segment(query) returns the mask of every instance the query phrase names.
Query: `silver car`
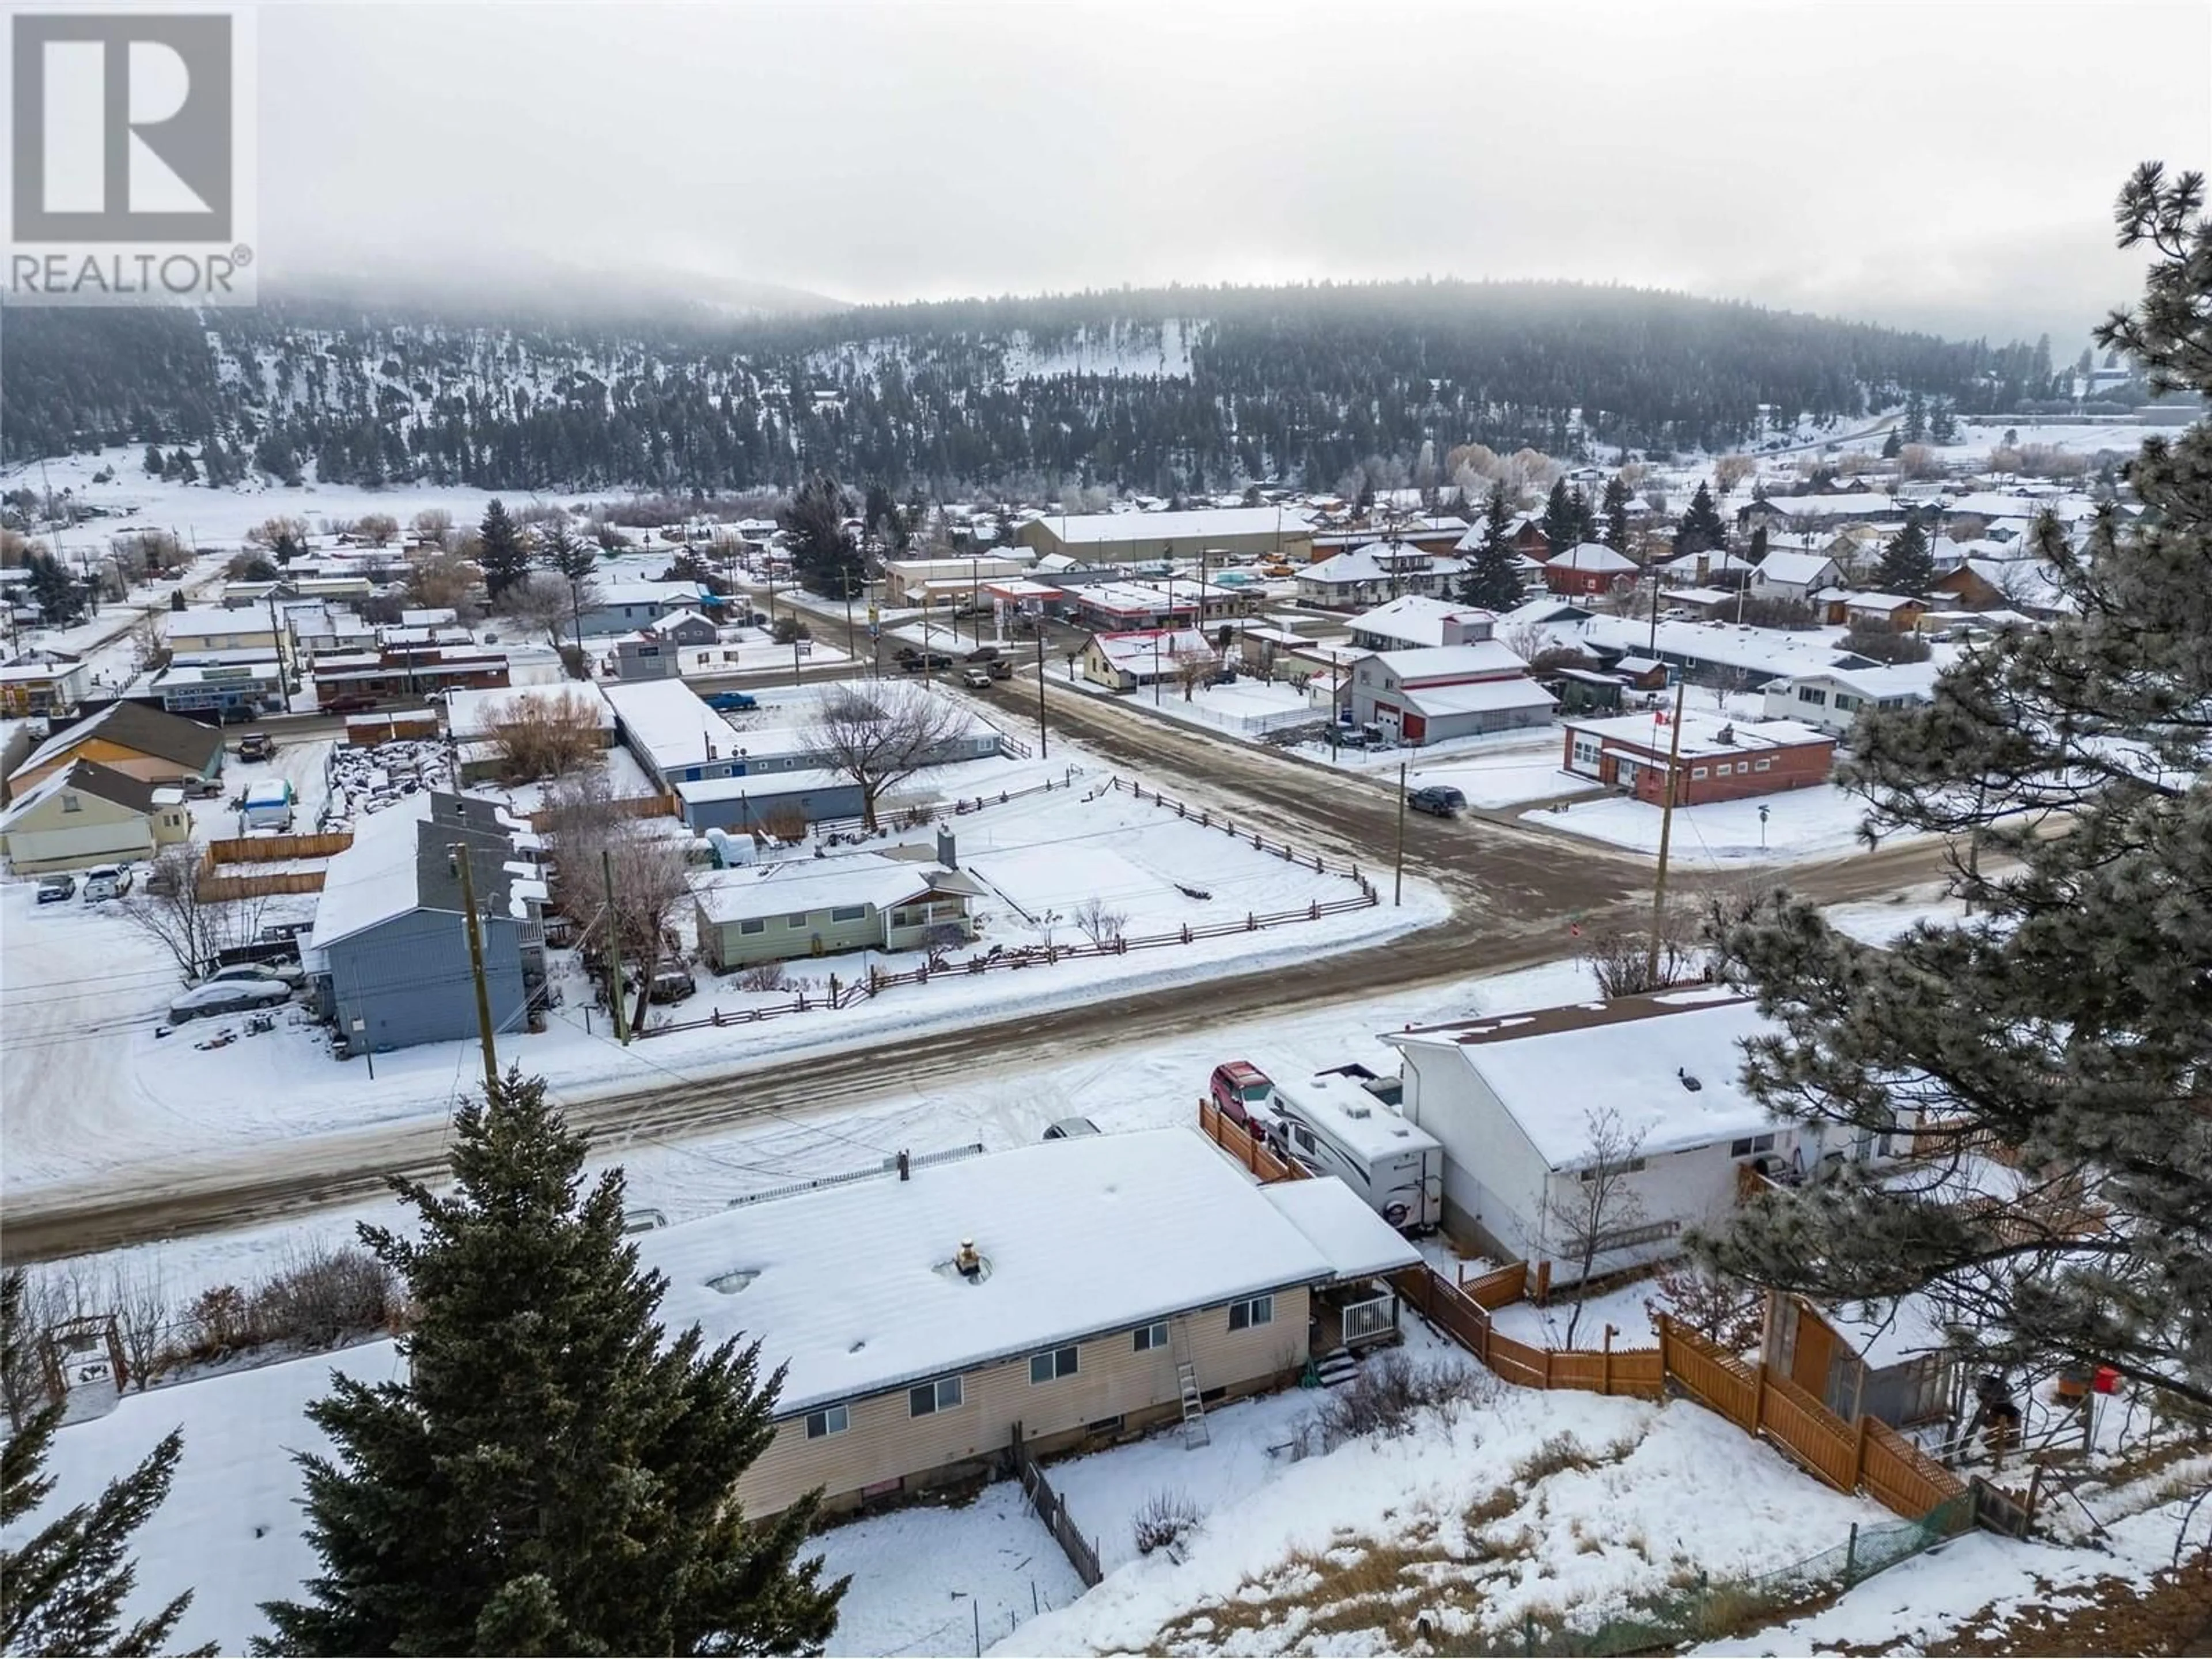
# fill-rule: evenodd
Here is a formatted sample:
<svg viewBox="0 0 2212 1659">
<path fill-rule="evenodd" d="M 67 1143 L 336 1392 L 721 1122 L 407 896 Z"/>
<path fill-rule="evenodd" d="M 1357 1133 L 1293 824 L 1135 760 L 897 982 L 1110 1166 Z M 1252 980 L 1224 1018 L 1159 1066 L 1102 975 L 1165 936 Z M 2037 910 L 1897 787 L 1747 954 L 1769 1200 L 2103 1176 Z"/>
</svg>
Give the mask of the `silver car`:
<svg viewBox="0 0 2212 1659">
<path fill-rule="evenodd" d="M 219 1017 L 279 1006 L 291 1000 L 292 989 L 280 981 L 264 979 L 213 981 L 183 994 L 172 1003 L 168 1016 L 171 1024 L 179 1024 L 198 1018 Z"/>
</svg>

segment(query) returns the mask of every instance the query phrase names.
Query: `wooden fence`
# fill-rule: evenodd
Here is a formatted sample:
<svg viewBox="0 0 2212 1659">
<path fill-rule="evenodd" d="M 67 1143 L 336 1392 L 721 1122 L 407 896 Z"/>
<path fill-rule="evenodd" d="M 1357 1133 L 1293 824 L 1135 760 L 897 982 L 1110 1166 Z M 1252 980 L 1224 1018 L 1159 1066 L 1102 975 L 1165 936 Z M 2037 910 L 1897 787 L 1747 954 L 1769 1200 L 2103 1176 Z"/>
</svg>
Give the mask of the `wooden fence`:
<svg viewBox="0 0 2212 1659">
<path fill-rule="evenodd" d="M 261 863 L 332 856 L 350 848 L 354 836 L 349 832 L 287 835 L 216 840 L 206 844 L 205 865 Z"/>
<path fill-rule="evenodd" d="M 607 804 L 610 811 L 623 818 L 647 818 L 680 816 L 680 800 L 675 794 L 669 793 L 619 798 Z M 540 808 L 529 814 L 528 820 L 532 830 L 542 833 L 551 830 L 559 814 L 558 808 Z"/>
<path fill-rule="evenodd" d="M 1515 1263 L 1458 1284 L 1423 1263 L 1389 1275 L 1400 1297 L 1506 1382 L 1533 1389 L 1576 1390 L 1657 1400 L 1673 1385 L 1756 1437 L 1765 1437 L 1818 1478 L 1843 1492 L 1863 1491 L 1899 1515 L 1917 1522 L 1968 1490 L 1964 1482 L 1889 1426 L 1866 1416 L 1850 1425 L 1787 1377 L 1746 1360 L 1662 1315 L 1657 1316 L 1658 1346 L 1614 1349 L 1609 1334 L 1600 1350 L 1539 1348 L 1498 1333 L 1492 1315 L 1525 1295 L 1529 1279 L 1527 1263 Z M 1279 1158 L 1255 1137 L 1202 1098 L 1198 1119 L 1202 1131 L 1263 1182 L 1304 1176 L 1305 1170 Z"/>
<path fill-rule="evenodd" d="M 349 832 L 223 839 L 210 842 L 204 852 L 194 890 L 198 900 L 221 902 L 253 897 L 318 892 L 324 888 L 326 872 L 322 868 L 228 874 L 223 866 L 250 866 L 331 857 L 352 846 L 353 837 Z"/>
<path fill-rule="evenodd" d="M 1749 1433 L 1769 1440 L 1816 1477 L 1841 1492 L 1862 1491 L 1907 1519 L 1917 1520 L 1968 1491 L 1966 1484 L 1887 1425 L 1867 1416 L 1850 1424 L 1784 1376 L 1742 1359 L 1662 1315 L 1658 1319 L 1662 1364 L 1666 1379 Z"/>
<path fill-rule="evenodd" d="M 1097 1540 L 1085 1537 L 1067 1510 L 1066 1504 L 1027 1451 L 1019 1422 L 1013 1425 L 1011 1449 L 1013 1464 L 1024 1493 L 1032 1508 L 1058 1542 L 1085 1589 L 1094 1588 L 1103 1577 Z"/>
</svg>

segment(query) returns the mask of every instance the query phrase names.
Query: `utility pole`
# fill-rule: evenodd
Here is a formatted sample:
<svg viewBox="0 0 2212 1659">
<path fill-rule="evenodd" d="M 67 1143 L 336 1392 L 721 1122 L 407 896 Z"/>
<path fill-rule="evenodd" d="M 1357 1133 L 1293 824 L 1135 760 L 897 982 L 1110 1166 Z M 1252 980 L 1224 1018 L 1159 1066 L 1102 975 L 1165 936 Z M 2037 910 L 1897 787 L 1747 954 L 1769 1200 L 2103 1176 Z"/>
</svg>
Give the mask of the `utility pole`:
<svg viewBox="0 0 2212 1659">
<path fill-rule="evenodd" d="M 1658 975 L 1671 830 L 1671 819 L 1675 800 L 1682 713 L 1687 680 L 1679 680 L 1672 727 L 1668 765 L 1664 781 L 1662 826 L 1655 882 L 1653 912 L 1646 966 L 1646 980 L 1656 986 Z"/>
<path fill-rule="evenodd" d="M 605 896 L 604 918 L 606 925 L 610 966 L 610 1000 L 617 1042 L 626 1045 L 629 1039 L 624 1005 L 618 922 L 611 850 L 602 848 L 602 866 Z"/>
<path fill-rule="evenodd" d="M 1397 842 L 1394 872 L 1394 908 L 1401 905 L 1407 809 L 1407 763 L 1401 761 L 1399 778 L 1397 821 Z"/>
<path fill-rule="evenodd" d="M 476 905 L 469 848 L 465 842 L 449 844 L 449 857 L 454 860 L 459 879 L 474 987 L 487 1089 L 495 1092 L 499 1081 L 493 1024 L 478 915 Z"/>
<path fill-rule="evenodd" d="M 1046 676 L 1043 620 L 1040 614 L 1036 629 L 1039 738 L 1040 760 L 1048 758 L 1048 739 L 1046 723 Z"/>
</svg>

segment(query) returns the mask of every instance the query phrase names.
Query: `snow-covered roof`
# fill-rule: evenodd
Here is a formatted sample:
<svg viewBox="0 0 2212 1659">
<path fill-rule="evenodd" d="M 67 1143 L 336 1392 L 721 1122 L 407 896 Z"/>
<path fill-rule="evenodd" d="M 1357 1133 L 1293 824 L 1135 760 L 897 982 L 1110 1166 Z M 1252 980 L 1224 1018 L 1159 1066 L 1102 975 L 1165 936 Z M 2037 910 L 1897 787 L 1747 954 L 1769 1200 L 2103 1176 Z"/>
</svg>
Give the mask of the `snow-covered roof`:
<svg viewBox="0 0 2212 1659">
<path fill-rule="evenodd" d="M 1873 492 L 1817 495 L 1770 497 L 1765 504 L 1771 511 L 1797 519 L 1828 519 L 1888 514 L 1898 510 L 1898 503 L 1888 495 Z"/>
<path fill-rule="evenodd" d="M 1751 1000 L 1719 987 L 1677 990 L 1383 1035 L 1385 1042 L 1456 1052 L 1479 1076 L 1552 1170 L 1571 1170 L 1589 1161 L 1589 1110 L 1617 1110 L 1625 1133 L 1642 1136 L 1641 1152 L 1647 1157 L 1704 1146 L 1770 1129 L 1775 1121 L 1764 1105 L 1748 1094 L 1741 1080 L 1743 1042 L 1774 1029 Z"/>
<path fill-rule="evenodd" d="M 275 658 L 246 651 L 216 653 L 225 659 L 217 663 L 198 659 L 188 663 L 177 663 L 155 676 L 149 684 L 156 691 L 210 683 L 247 686 L 261 681 L 274 682 L 281 678 L 281 665 Z"/>
<path fill-rule="evenodd" d="M 1510 647 L 1495 638 L 1491 640 L 1376 653 L 1378 659 L 1401 684 L 1413 686 L 1429 679 L 1469 675 L 1517 675 L 1524 672 L 1527 665 L 1523 659 Z"/>
<path fill-rule="evenodd" d="M 1832 575 L 1835 568 L 1834 561 L 1824 553 L 1773 550 L 1757 568 L 1758 581 L 1808 586 Z"/>
<path fill-rule="evenodd" d="M 419 901 L 416 872 L 419 827 L 430 820 L 432 797 L 426 792 L 405 798 L 380 812 L 363 815 L 356 823 L 351 845 L 331 859 L 316 904 L 313 928 L 306 948 L 319 951 L 340 940 L 416 908 Z"/>
<path fill-rule="evenodd" d="M 963 892 L 975 888 L 972 879 L 934 866 L 864 852 L 831 859 L 805 859 L 716 871 L 694 878 L 693 893 L 706 920 L 717 924 L 772 915 L 800 915 L 812 911 L 859 904 L 885 908 L 934 889 Z"/>
<path fill-rule="evenodd" d="M 1296 574 L 1299 583 L 1313 582 L 1325 586 L 1341 586 L 1377 582 L 1417 575 L 1455 575 L 1466 570 L 1467 561 L 1455 557 L 1427 554 L 1407 543 L 1395 547 L 1382 542 L 1371 542 L 1300 568 Z"/>
<path fill-rule="evenodd" d="M 1188 628 L 1178 629 L 1148 629 L 1092 635 L 1092 641 L 1112 666 L 1126 668 L 1148 668 L 1156 658 L 1164 667 L 1172 664 L 1176 656 L 1190 654 L 1217 655 L 1212 641 L 1200 630 Z"/>
<path fill-rule="evenodd" d="M 752 797 L 765 800 L 812 791 L 855 787 L 848 773 L 823 769 L 799 769 L 693 781 L 679 781 L 675 787 L 678 796 L 687 804 L 724 801 Z"/>
<path fill-rule="evenodd" d="M 1930 1298 L 1915 1293 L 1892 1302 L 1846 1304 L 1819 1309 L 1821 1316 L 1851 1346 L 1870 1370 L 1878 1370 L 1941 1352 L 1948 1346 L 1942 1311 Z"/>
<path fill-rule="evenodd" d="M 696 609 L 687 608 L 662 616 L 646 626 L 641 632 L 658 635 L 670 634 L 677 626 L 688 623 L 698 623 L 714 630 L 716 626 L 712 620 Z"/>
<path fill-rule="evenodd" d="M 1915 597 L 1869 591 L 1848 591 L 1842 595 L 1843 601 L 1848 609 L 1887 614 L 1913 605 L 1924 605 L 1924 601 Z"/>
<path fill-rule="evenodd" d="M 732 729 L 687 685 L 677 679 L 609 684 L 600 690 L 618 718 L 629 743 L 646 750 L 653 764 L 663 770 L 733 754 L 737 744 Z"/>
<path fill-rule="evenodd" d="M 1431 716 L 1496 712 L 1520 708 L 1551 708 L 1556 700 L 1538 684 L 1522 676 L 1436 686 L 1419 686 L 1406 690 L 1398 695 L 1417 712 Z"/>
<path fill-rule="evenodd" d="M 1449 619 L 1472 622 L 1495 621 L 1494 614 L 1480 607 L 1462 605 L 1425 595 L 1407 595 L 1353 617 L 1348 625 L 1352 630 L 1402 641 L 1413 647 L 1438 647 L 1443 643 L 1444 624 Z"/>
<path fill-rule="evenodd" d="M 1685 760 L 1812 744 L 1833 746 L 1833 735 L 1787 719 L 1741 720 L 1705 711 L 1685 709 L 1680 719 L 1679 757 Z M 1665 755 L 1676 750 L 1677 738 L 1664 709 L 1654 712 L 1614 715 L 1595 720 L 1570 719 L 1560 722 L 1567 729 Z"/>
<path fill-rule="evenodd" d="M 1272 507 L 1204 508 L 1176 512 L 1121 513 L 1072 515 L 1043 515 L 1039 520 L 1065 545 L 1103 546 L 1139 540 L 1190 540 L 1193 552 L 1208 538 L 1259 536 L 1279 532 L 1286 537 L 1301 534 L 1311 526 L 1308 514 L 1292 509 Z"/>
<path fill-rule="evenodd" d="M 1051 1141 L 914 1170 L 908 1181 L 887 1174 L 750 1204 L 638 1238 L 641 1258 L 670 1281 L 660 1317 L 673 1329 L 697 1321 L 709 1343 L 739 1335 L 761 1341 L 765 1362 L 788 1365 L 778 1413 L 785 1417 L 1255 1295 L 1339 1277 L 1331 1257 L 1193 1128 L 1178 1127 Z M 971 1240 L 988 1267 L 979 1283 L 968 1281 L 951 1264 L 963 1239 Z"/>
<path fill-rule="evenodd" d="M 1328 1258 L 1341 1279 L 1376 1276 L 1419 1263 L 1420 1252 L 1380 1218 L 1376 1212 L 1339 1178 L 1328 1177 L 1278 1182 L 1259 1188 L 1262 1196 Z"/>
<path fill-rule="evenodd" d="M 495 725 L 507 717 L 518 703 L 541 704 L 556 708 L 564 703 L 585 708 L 602 730 L 612 730 L 615 713 L 595 683 L 565 680 L 550 684 L 479 690 L 456 690 L 449 694 L 446 706 L 448 731 L 459 740 L 488 738 Z"/>
<path fill-rule="evenodd" d="M 697 605 L 702 601 L 705 593 L 697 583 L 690 581 L 662 582 L 617 578 L 596 580 L 597 602 L 600 606 L 653 605 L 672 610 Z"/>
<path fill-rule="evenodd" d="M 1402 1117 L 1396 1109 L 1376 1098 L 1353 1077 L 1339 1073 L 1318 1074 L 1294 1084 L 1277 1084 L 1274 1090 L 1283 1106 L 1327 1133 L 1356 1155 L 1370 1160 L 1398 1153 L 1441 1148 L 1433 1136 Z"/>
<path fill-rule="evenodd" d="M 1660 619 L 1655 626 L 1647 619 L 1592 616 L 1583 622 L 1553 625 L 1549 632 L 1559 643 L 1568 646 L 1605 646 L 1643 654 L 1655 649 L 1665 656 L 1746 669 L 1770 676 L 1792 675 L 1832 666 L 1843 653 L 1839 636 L 1815 630 L 1786 631 L 1728 623 Z"/>
<path fill-rule="evenodd" d="M 1929 697 L 1940 668 L 1932 661 L 1860 669 L 1833 669 L 1816 671 L 1795 678 L 1806 682 L 1826 681 L 1863 697 L 1876 701 L 1902 696 L 1925 700 Z"/>
<path fill-rule="evenodd" d="M 1583 543 L 1553 555 L 1546 562 L 1549 568 L 1606 574 L 1634 572 L 1640 568 L 1634 561 L 1609 546 L 1601 543 Z"/>
<path fill-rule="evenodd" d="M 265 607 L 196 606 L 182 611 L 160 612 L 166 638 L 203 637 L 234 634 L 252 635 L 273 634 L 274 624 Z"/>
</svg>

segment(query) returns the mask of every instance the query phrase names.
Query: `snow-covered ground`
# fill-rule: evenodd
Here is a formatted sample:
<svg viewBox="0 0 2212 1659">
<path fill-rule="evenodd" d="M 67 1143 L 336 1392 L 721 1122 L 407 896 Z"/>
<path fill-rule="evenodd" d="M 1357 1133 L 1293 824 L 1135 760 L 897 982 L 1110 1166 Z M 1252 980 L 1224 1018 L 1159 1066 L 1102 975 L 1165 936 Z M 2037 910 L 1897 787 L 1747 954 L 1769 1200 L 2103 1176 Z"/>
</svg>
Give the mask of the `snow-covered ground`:
<svg viewBox="0 0 2212 1659">
<path fill-rule="evenodd" d="M 31 883 L 0 885 L 8 997 L 0 1012 L 0 1114 L 9 1148 L 2 1183 L 9 1194 L 89 1175 L 116 1162 L 240 1150 L 271 1137 L 295 1139 L 447 1111 L 475 1070 L 475 1044 L 434 1043 L 378 1055 L 373 1080 L 363 1066 L 331 1060 L 325 1035 L 295 1010 L 273 1029 L 210 1050 L 196 1046 L 227 1022 L 157 1036 L 162 1014 L 182 982 L 159 948 L 114 914 L 78 904 L 36 907 Z M 774 1054 L 823 1051 L 1025 1006 L 1042 1009 L 1081 1003 L 1102 992 L 1187 983 L 1372 943 L 1443 919 L 1449 904 L 1432 885 L 1409 881 L 1402 908 L 1383 904 L 1268 929 L 1005 973 L 945 975 L 840 1010 L 801 1012 L 759 1024 L 675 1032 L 621 1047 L 580 997 L 553 1011 L 546 1032 L 504 1034 L 500 1055 L 572 1092 L 638 1087 L 672 1078 L 692 1081 Z M 980 945 L 1081 942 L 1074 912 L 1094 896 L 1121 916 L 1133 939 L 1356 896 L 1354 885 L 1113 791 L 1075 771 L 1075 785 L 951 817 L 963 863 L 988 885 Z M 1069 775 L 1085 763 L 1063 744 L 1051 762 L 979 762 L 916 780 L 931 794 L 1013 791 Z M 700 995 L 675 1012 L 686 1021 L 788 999 L 708 977 Z M 868 965 L 858 956 L 799 965 L 804 978 L 858 977 Z M 279 749 L 275 768 L 313 767 L 305 745 Z M 875 954 L 868 960 L 894 972 L 919 961 Z M 88 1083 L 101 1091 L 95 1106 L 79 1098 Z M 229 816 L 208 801 L 215 823 Z"/>
<path fill-rule="evenodd" d="M 1699 866 L 1745 862 L 1784 862 L 1845 855 L 1859 847 L 1858 830 L 1867 810 L 1864 799 L 1826 784 L 1742 800 L 1675 808 L 1671 834 L 1670 860 Z M 1560 831 L 1656 855 L 1660 840 L 1662 809 L 1627 797 L 1609 795 L 1597 799 L 1570 803 L 1561 811 L 1546 811 L 1528 818 L 1532 826 Z"/>
</svg>

